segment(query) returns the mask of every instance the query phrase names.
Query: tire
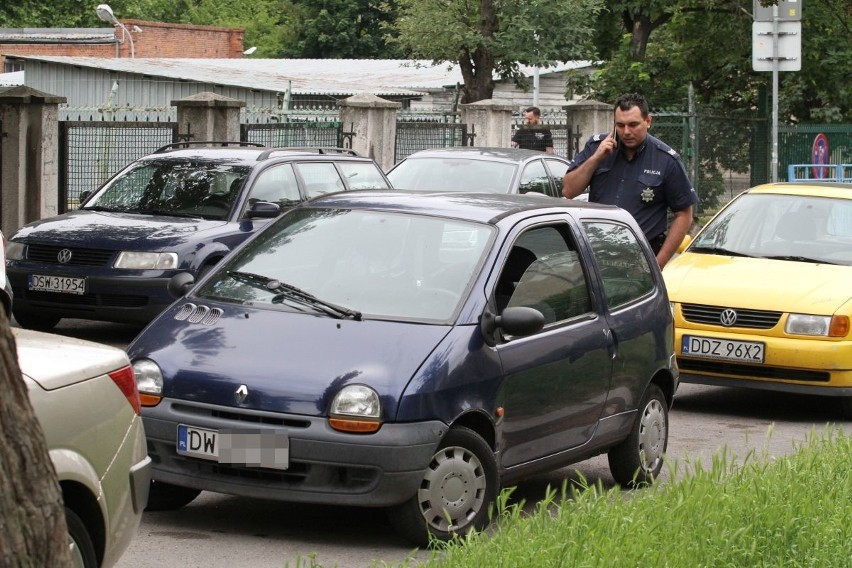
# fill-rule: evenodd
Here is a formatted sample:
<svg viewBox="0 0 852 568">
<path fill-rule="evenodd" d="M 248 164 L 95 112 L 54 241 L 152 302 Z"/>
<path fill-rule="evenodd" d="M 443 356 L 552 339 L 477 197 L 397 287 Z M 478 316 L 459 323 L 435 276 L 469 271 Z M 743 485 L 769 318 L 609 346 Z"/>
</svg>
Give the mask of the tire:
<svg viewBox="0 0 852 568">
<path fill-rule="evenodd" d="M 188 488 L 161 482 L 152 481 L 150 486 L 148 502 L 145 511 L 170 511 L 180 509 L 192 501 L 199 495 L 201 491 L 197 489 Z"/>
<path fill-rule="evenodd" d="M 23 312 L 13 311 L 14 318 L 22 328 L 40 331 L 50 331 L 58 324 L 61 318 L 54 316 L 36 315 L 31 312 Z"/>
<path fill-rule="evenodd" d="M 424 474 L 423 479 L 417 493 L 407 501 L 386 511 L 391 523 L 400 534 L 420 546 L 427 546 L 432 538 L 447 542 L 455 536 L 462 537 L 472 530 L 480 530 L 486 527 L 489 521 L 489 510 L 496 498 L 498 487 L 497 467 L 493 451 L 481 436 L 468 428 L 457 427 L 450 430 L 440 444 Z"/>
<path fill-rule="evenodd" d="M 623 441 L 609 450 L 608 457 L 610 470 L 616 482 L 625 487 L 634 487 L 645 484 L 650 484 L 659 474 L 662 468 L 664 456 L 667 446 L 669 425 L 668 406 L 663 393 L 657 385 L 649 384 L 639 409 L 639 413 L 629 436 Z"/>
<path fill-rule="evenodd" d="M 72 566 L 76 568 L 98 568 L 98 563 L 93 542 L 85 525 L 78 515 L 68 507 L 65 507 L 65 514 L 68 531 L 69 541 L 69 546 L 72 562 Z"/>
</svg>

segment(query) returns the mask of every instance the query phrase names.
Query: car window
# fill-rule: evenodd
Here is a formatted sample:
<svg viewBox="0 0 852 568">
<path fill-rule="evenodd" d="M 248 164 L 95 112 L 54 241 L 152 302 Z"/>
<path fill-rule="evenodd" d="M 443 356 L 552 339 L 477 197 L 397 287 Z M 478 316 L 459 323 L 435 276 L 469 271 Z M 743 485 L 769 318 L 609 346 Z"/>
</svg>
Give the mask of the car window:
<svg viewBox="0 0 852 568">
<path fill-rule="evenodd" d="M 567 171 L 568 163 L 554 159 L 544 159 L 553 185 L 555 189 L 556 196 L 561 196 L 561 193 L 563 185 L 563 179 Z"/>
<path fill-rule="evenodd" d="M 389 185 L 383 176 L 378 166 L 372 163 L 364 162 L 339 162 L 338 166 L 344 177 L 347 181 L 349 189 L 389 189 Z"/>
<path fill-rule="evenodd" d="M 333 163 L 327 162 L 306 162 L 304 163 L 296 163 L 295 166 L 305 184 L 305 188 L 306 194 L 309 199 L 317 197 L 324 194 L 344 190 L 345 185 Z"/>
<path fill-rule="evenodd" d="M 259 174 L 252 187 L 249 196 L 249 205 L 261 201 L 277 204 L 282 208 L 290 207 L 300 202 L 301 200 L 296 177 L 290 164 L 281 164 L 266 169 Z"/>
<path fill-rule="evenodd" d="M 519 193 L 529 193 L 534 192 L 552 196 L 553 192 L 551 188 L 549 176 L 541 160 L 537 160 L 527 164 L 524 168 L 521 178 L 519 188 Z"/>
<path fill-rule="evenodd" d="M 606 302 L 610 310 L 638 299 L 652 292 L 654 288 L 654 280 L 648 260 L 641 248 L 637 237 L 629 227 L 611 222 L 596 221 L 583 223 L 583 227 L 592 247 L 601 278 Z"/>
<path fill-rule="evenodd" d="M 409 158 L 400 163 L 388 173 L 388 178 L 395 189 L 433 191 L 463 191 L 497 193 L 510 193 L 511 183 L 517 169 L 516 164 L 486 160 L 480 160 L 465 158 Z"/>
<path fill-rule="evenodd" d="M 198 215 L 210 218 L 221 218 L 227 214 L 233 202 L 234 196 L 231 191 L 235 183 L 239 185 L 249 171 L 247 166 L 226 166 L 188 161 L 165 160 L 154 162 L 144 162 L 118 175 L 85 204 L 84 208 L 134 213 L 161 214 Z"/>
<path fill-rule="evenodd" d="M 546 325 L 566 320 L 589 312 L 592 305 L 584 269 L 572 240 L 568 235 L 567 226 L 556 226 L 538 227 L 525 232 L 514 243 L 495 289 L 495 299 L 499 313 L 505 308 L 518 306 L 535 308 L 543 314 Z"/>
</svg>

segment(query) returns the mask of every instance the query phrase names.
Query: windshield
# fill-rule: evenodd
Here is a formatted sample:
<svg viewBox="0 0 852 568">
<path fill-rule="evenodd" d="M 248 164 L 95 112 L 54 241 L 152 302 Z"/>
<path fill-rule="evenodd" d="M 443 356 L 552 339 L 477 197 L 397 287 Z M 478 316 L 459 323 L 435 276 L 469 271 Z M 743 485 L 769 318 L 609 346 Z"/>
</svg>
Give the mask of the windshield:
<svg viewBox="0 0 852 568">
<path fill-rule="evenodd" d="M 454 191 L 500 193 L 509 193 L 517 165 L 510 163 L 462 158 L 424 157 L 424 158 L 407 158 L 388 173 L 388 177 L 394 188 L 406 190 L 437 191 Z"/>
<path fill-rule="evenodd" d="M 327 313 L 331 309 L 355 319 L 394 319 L 445 322 L 451 319 L 478 271 L 493 231 L 490 226 L 433 217 L 362 210 L 314 209 L 295 210 L 268 228 L 227 261 L 218 266 L 215 275 L 197 292 L 200 297 L 222 301 L 254 305 L 281 306 L 300 311 L 315 307 L 313 311 Z"/>
<path fill-rule="evenodd" d="M 226 218 L 250 170 L 248 166 L 225 164 L 209 161 L 173 160 L 141 162 L 118 176 L 84 205 L 81 209 L 117 212 L 185 216 L 195 216 L 213 219 L 222 219 Z"/>
<path fill-rule="evenodd" d="M 793 195 L 745 194 L 735 200 L 705 227 L 689 248 L 689 252 L 771 258 L 807 262 L 852 265 L 852 200 L 821 197 L 805 197 Z"/>
</svg>

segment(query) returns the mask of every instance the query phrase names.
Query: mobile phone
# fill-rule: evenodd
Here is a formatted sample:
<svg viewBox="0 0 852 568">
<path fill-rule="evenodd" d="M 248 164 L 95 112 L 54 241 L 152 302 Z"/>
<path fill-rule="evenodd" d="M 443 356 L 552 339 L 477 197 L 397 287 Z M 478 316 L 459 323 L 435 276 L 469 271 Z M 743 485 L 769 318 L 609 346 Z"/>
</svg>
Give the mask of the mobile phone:
<svg viewBox="0 0 852 568">
<path fill-rule="evenodd" d="M 615 148 L 619 147 L 618 146 L 618 139 L 617 130 L 615 124 L 614 124 L 612 132 L 612 137 L 615 142 Z"/>
</svg>

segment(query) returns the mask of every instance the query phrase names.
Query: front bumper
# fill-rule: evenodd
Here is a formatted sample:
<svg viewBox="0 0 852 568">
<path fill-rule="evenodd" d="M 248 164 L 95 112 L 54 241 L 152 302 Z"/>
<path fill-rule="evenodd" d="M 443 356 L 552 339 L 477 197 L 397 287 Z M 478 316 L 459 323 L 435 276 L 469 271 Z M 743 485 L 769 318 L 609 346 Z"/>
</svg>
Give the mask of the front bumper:
<svg viewBox="0 0 852 568">
<path fill-rule="evenodd" d="M 330 428 L 325 418 L 262 412 L 165 399 L 157 407 L 143 408 L 143 419 L 148 442 L 148 451 L 154 462 L 153 478 L 159 481 L 192 488 L 242 496 L 293 502 L 379 507 L 399 504 L 414 495 L 447 427 L 440 421 L 383 425 L 377 433 L 365 435 L 340 433 Z M 178 424 L 210 429 L 267 429 L 278 432 L 286 432 L 289 439 L 289 467 L 285 470 L 243 466 L 184 456 L 176 452 Z"/>
<path fill-rule="evenodd" d="M 125 323 L 146 324 L 152 320 L 175 300 L 168 292 L 167 286 L 172 274 L 138 277 L 132 275 L 116 276 L 91 275 L 75 270 L 66 270 L 60 274 L 55 268 L 37 267 L 20 268 L 14 264 L 7 266 L 7 277 L 13 289 L 13 309 L 18 312 L 36 315 L 87 319 Z M 32 291 L 28 289 L 28 278 L 30 274 L 59 275 L 86 279 L 86 293 L 80 295 L 54 292 Z"/>
</svg>

